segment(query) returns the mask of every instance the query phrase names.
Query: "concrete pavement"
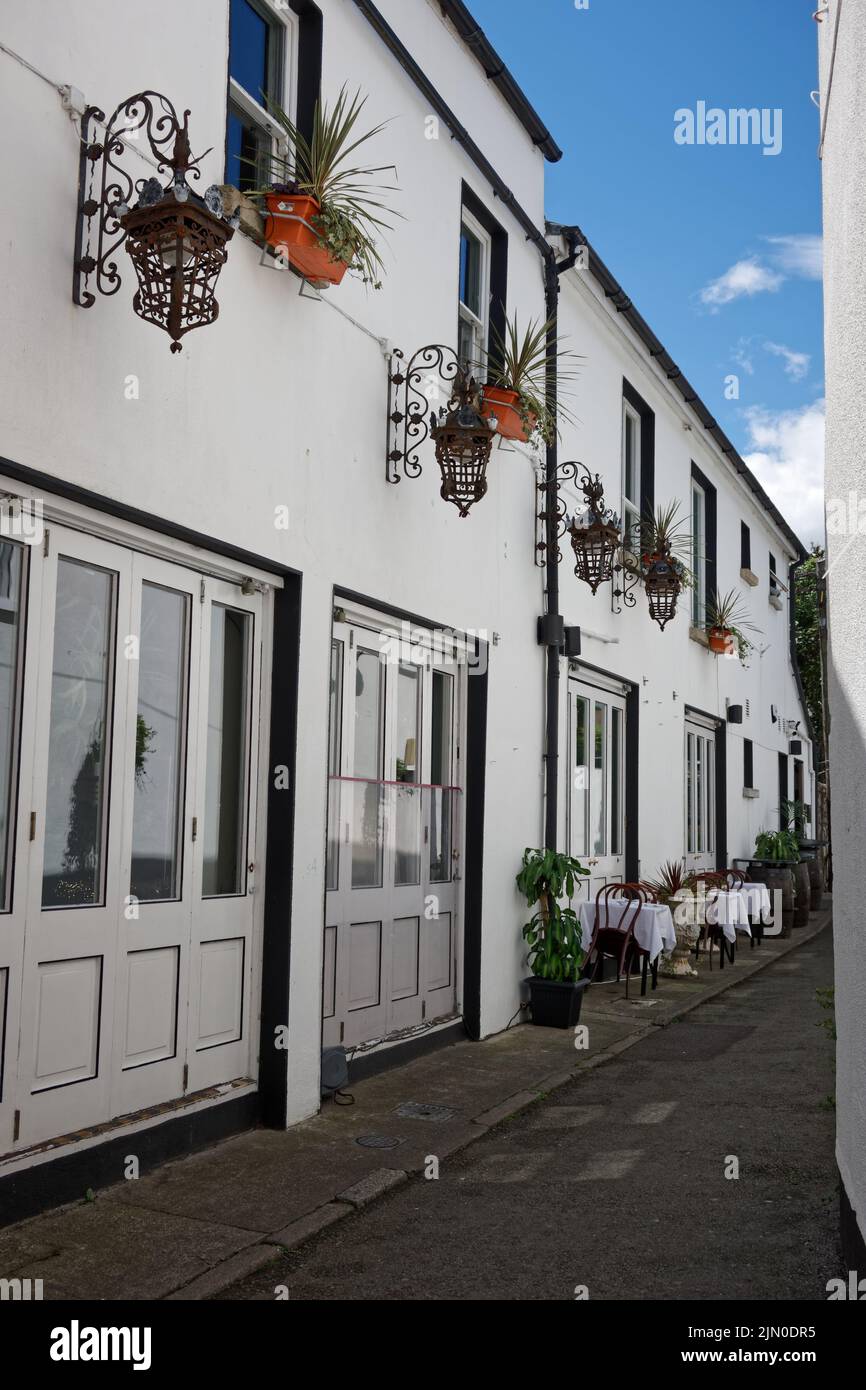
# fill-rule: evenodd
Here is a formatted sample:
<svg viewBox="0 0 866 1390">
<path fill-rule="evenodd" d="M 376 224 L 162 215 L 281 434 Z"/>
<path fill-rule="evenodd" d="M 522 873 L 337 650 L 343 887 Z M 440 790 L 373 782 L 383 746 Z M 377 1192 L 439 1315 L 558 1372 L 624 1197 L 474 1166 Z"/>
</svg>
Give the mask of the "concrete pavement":
<svg viewBox="0 0 866 1390">
<path fill-rule="evenodd" d="M 627 1003 L 621 985 L 595 986 L 588 994 L 581 1022 L 588 1024 L 588 1047 L 576 1052 L 572 1034 L 520 1025 L 481 1044 L 460 1043 L 353 1085 L 354 1106 L 325 1105 L 319 1116 L 285 1133 L 260 1130 L 223 1142 L 212 1149 L 96 1193 L 94 1198 L 0 1231 L 0 1277 L 42 1278 L 47 1299 L 198 1299 L 212 1297 L 261 1270 L 268 1286 L 273 1259 L 329 1230 L 335 1240 L 357 1223 L 353 1216 L 402 1185 L 413 1192 L 431 1154 L 439 1160 L 443 1177 L 458 1154 L 507 1118 L 525 1110 L 539 1111 L 539 1097 L 586 1087 L 615 1067 L 628 1070 L 635 1053 L 678 1031 L 665 1026 L 710 1000 L 754 996 L 757 1014 L 780 980 L 795 987 L 800 977 L 798 961 L 830 918 L 824 911 L 789 941 L 769 940 L 756 950 L 739 950 L 736 967 L 710 973 L 703 966 L 700 981 L 660 981 L 659 991 L 641 1002 L 636 985 Z M 569 1127 L 582 1129 L 585 1120 L 574 1118 Z M 681 1106 L 690 1105 L 687 1085 Z"/>
</svg>

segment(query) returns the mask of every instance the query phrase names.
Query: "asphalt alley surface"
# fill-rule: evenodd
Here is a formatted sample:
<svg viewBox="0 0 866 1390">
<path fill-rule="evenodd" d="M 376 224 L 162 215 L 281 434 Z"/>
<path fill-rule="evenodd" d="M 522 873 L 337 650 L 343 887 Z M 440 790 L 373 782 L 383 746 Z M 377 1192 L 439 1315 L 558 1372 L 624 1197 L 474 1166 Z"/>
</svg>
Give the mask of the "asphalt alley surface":
<svg viewBox="0 0 866 1390">
<path fill-rule="evenodd" d="M 826 1281 L 842 1272 L 836 1234 L 838 1200 L 834 1162 L 833 1045 L 823 1028 L 816 990 L 832 984 L 832 931 L 827 931 L 754 978 L 715 999 L 503 1124 L 442 1166 L 438 1180 L 419 1178 L 224 1292 L 221 1299 L 274 1299 L 277 1286 L 286 1285 L 291 1300 L 574 1300 L 577 1286 L 585 1285 L 590 1299 L 826 1300 Z M 436 1125 L 422 1120 L 430 1132 L 429 1154 L 436 1154 Z M 382 1158 L 399 1168 L 399 1149 Z"/>
</svg>

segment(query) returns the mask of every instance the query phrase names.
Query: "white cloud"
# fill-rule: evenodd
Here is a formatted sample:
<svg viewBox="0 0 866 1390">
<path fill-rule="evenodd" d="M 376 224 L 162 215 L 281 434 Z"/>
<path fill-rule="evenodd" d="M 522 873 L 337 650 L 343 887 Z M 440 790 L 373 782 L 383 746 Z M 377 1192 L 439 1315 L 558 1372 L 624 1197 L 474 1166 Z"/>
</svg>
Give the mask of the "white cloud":
<svg viewBox="0 0 866 1390">
<path fill-rule="evenodd" d="M 716 312 L 718 307 L 745 296 L 750 297 L 760 293 L 777 291 L 784 282 L 785 276 L 761 264 L 756 256 L 737 262 L 721 276 L 704 287 L 700 292 L 701 302 Z"/>
<path fill-rule="evenodd" d="M 798 352 L 783 345 L 767 341 L 764 345 L 764 349 L 774 355 L 784 360 L 784 371 L 793 381 L 800 381 L 807 375 L 810 367 L 811 359 L 810 355 L 802 352 Z"/>
<path fill-rule="evenodd" d="M 732 358 L 741 369 L 749 375 L 754 375 L 754 364 L 752 354 L 752 347 L 753 339 L 744 337 L 739 340 L 735 348 L 732 352 Z"/>
<path fill-rule="evenodd" d="M 823 241 L 821 235 L 809 234 L 795 234 L 764 238 L 767 242 L 777 248 L 774 259 L 780 268 L 788 275 L 815 280 L 821 280 L 823 273 Z"/>
<path fill-rule="evenodd" d="M 748 448 L 742 456 L 796 533 L 806 545 L 816 542 L 824 543 L 824 446 L 825 402 L 821 399 L 799 409 L 775 413 L 760 407 L 752 407 L 744 412 L 749 435 Z"/>
</svg>

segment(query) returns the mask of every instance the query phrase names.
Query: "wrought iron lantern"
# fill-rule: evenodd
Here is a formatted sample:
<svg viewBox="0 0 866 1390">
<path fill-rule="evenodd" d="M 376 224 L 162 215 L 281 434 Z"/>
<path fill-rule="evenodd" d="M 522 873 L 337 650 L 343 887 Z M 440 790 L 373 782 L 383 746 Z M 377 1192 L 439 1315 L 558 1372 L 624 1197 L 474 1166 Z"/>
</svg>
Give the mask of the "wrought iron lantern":
<svg viewBox="0 0 866 1390">
<path fill-rule="evenodd" d="M 432 414 L 430 432 L 442 477 L 440 496 L 457 507 L 461 518 L 468 516 L 470 507 L 487 493 L 487 470 L 497 426 L 495 418 L 483 416 L 480 390 L 474 380 L 461 368 L 455 377 L 452 395 L 447 406 Z"/>
<path fill-rule="evenodd" d="M 575 515 L 568 530 L 576 559 L 575 575 L 589 586 L 594 596 L 602 583 L 612 581 L 615 561 L 622 539 L 620 520 L 613 511 L 605 507 L 603 485 L 599 475 L 592 476 L 586 466 L 581 464 L 580 468 L 584 474 L 581 485 L 587 507 L 581 516 Z"/>
<path fill-rule="evenodd" d="M 668 554 L 655 555 L 644 575 L 644 583 L 648 600 L 650 616 L 664 630 L 666 625 L 676 614 L 677 602 L 682 586 L 682 582 L 673 557 Z"/>
<path fill-rule="evenodd" d="M 116 294 L 122 282 L 114 256 L 124 240 L 139 283 L 132 305 L 139 316 L 170 334 L 172 354 L 182 351 L 180 339 L 190 330 L 214 322 L 220 312 L 214 289 L 227 256 L 227 244 L 238 224 L 238 213 L 226 218 L 219 188 L 212 184 L 201 197 L 191 188 L 187 178 L 200 178 L 199 164 L 204 155 L 191 157 L 188 132 L 189 110 L 180 121 L 172 104 L 161 94 L 145 91 L 122 102 L 108 122 L 99 108 L 89 106 L 82 119 L 82 128 L 73 299 L 80 307 L 91 308 L 96 299 L 89 286 L 106 295 Z M 120 163 L 128 139 L 134 141 L 143 129 L 159 172 L 172 171 L 165 185 L 156 177 L 134 181 Z M 105 140 L 101 143 L 89 140 L 95 123 L 105 123 Z M 91 250 L 90 240 L 95 229 L 96 246 Z M 139 196 L 132 206 L 133 192 Z"/>
</svg>

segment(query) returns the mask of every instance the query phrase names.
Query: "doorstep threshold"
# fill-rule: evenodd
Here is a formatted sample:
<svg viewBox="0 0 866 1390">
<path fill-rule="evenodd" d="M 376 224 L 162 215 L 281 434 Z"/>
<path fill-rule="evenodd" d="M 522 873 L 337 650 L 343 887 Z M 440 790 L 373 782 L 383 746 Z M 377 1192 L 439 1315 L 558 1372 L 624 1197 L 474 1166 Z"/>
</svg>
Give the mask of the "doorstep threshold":
<svg viewBox="0 0 866 1390">
<path fill-rule="evenodd" d="M 157 1126 L 167 1120 L 209 1109 L 257 1090 L 257 1083 L 247 1076 L 214 1086 L 181 1098 L 127 1114 L 89 1128 L 39 1142 L 23 1149 L 12 1150 L 0 1155 L 0 1178 L 25 1168 L 29 1169 L 71 1154 L 82 1152 L 125 1134 L 134 1134 Z"/>
</svg>

